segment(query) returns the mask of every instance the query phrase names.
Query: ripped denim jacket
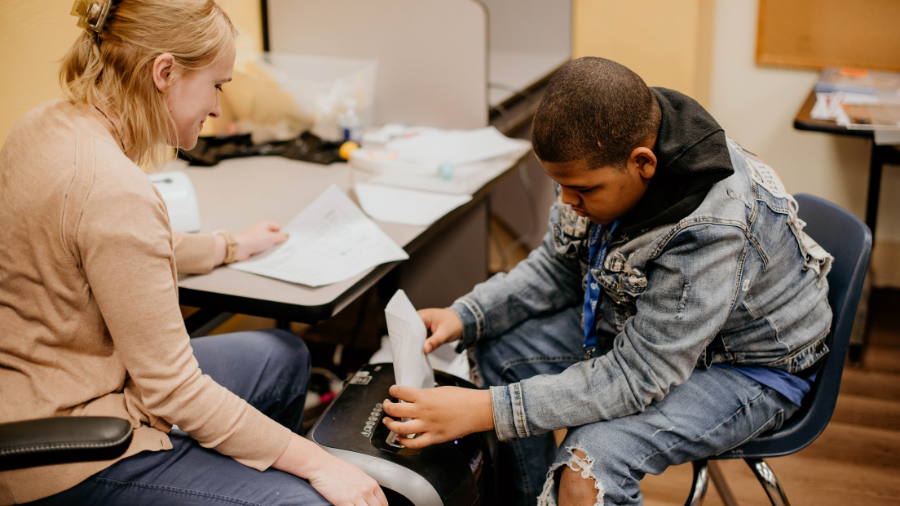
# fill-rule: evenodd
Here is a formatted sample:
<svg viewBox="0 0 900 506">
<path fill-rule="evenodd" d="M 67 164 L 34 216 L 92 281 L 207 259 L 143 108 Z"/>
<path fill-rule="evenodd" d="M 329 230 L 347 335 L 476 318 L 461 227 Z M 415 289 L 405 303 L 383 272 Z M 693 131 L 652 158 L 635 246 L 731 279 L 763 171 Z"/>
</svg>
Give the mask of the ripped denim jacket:
<svg viewBox="0 0 900 506">
<path fill-rule="evenodd" d="M 729 138 L 729 152 L 736 173 L 714 185 L 698 209 L 678 222 L 643 231 L 635 236 L 613 236 L 605 263 L 588 273 L 588 242 L 590 223 L 558 200 L 551 210 L 550 229 L 540 247 L 508 274 L 499 273 L 450 306 L 465 324 L 461 348 L 496 337 L 526 319 L 558 311 L 582 303 L 586 282 L 597 282 L 604 288 L 597 314 L 598 345 L 593 358 L 575 364 L 559 375 L 535 377 L 491 390 L 497 433 L 503 440 L 630 415 L 665 396 L 671 387 L 686 382 L 693 369 L 724 363 L 767 366 L 791 372 L 803 371 L 829 351 L 825 343 L 833 315 L 827 301 L 827 274 L 833 258 L 803 232 L 804 223 L 797 217 L 797 205 L 771 168 Z"/>
</svg>

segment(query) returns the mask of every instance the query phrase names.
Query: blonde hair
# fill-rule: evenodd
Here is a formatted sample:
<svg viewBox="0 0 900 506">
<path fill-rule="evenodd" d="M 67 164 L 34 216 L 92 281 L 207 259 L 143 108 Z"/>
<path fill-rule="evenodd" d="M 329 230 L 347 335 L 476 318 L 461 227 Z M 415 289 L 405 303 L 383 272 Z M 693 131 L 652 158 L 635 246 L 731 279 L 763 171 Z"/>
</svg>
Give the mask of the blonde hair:
<svg viewBox="0 0 900 506">
<path fill-rule="evenodd" d="M 158 56 L 165 53 L 172 54 L 180 74 L 201 68 L 214 62 L 221 54 L 228 41 L 233 40 L 237 33 L 226 13 L 212 0 L 109 0 L 112 4 L 104 27 L 97 33 L 86 28 L 63 59 L 59 75 L 61 85 L 72 103 L 100 107 L 106 115 L 115 115 L 129 135 L 129 151 L 134 152 L 136 164 L 144 166 L 159 166 L 170 156 L 166 144 L 178 145 L 177 131 L 162 94 L 156 87 L 152 77 L 152 65 Z M 93 4 L 93 13 L 100 12 L 99 4 Z M 178 79 L 174 71 L 171 78 Z"/>
</svg>

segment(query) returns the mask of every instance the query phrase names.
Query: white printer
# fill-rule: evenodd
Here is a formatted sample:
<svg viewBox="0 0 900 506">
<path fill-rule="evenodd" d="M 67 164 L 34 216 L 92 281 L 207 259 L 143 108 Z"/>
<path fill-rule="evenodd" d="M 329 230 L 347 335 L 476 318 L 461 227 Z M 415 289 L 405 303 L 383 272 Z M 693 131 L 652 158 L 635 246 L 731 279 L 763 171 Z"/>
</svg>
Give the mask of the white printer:
<svg viewBox="0 0 900 506">
<path fill-rule="evenodd" d="M 162 195 L 167 207 L 172 230 L 178 232 L 199 232 L 201 228 L 199 209 L 193 185 L 188 175 L 181 171 L 170 171 L 151 174 L 148 176 Z"/>
</svg>

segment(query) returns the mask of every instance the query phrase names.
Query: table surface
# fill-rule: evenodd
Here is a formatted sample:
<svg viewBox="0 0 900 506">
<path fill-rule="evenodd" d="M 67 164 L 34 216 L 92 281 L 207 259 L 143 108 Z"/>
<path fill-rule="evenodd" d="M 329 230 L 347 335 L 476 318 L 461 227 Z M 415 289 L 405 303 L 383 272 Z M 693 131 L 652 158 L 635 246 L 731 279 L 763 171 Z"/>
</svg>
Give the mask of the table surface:
<svg viewBox="0 0 900 506">
<path fill-rule="evenodd" d="M 369 175 L 342 163 L 327 166 L 291 160 L 279 157 L 252 157 L 227 160 L 212 168 L 193 168 L 182 162 L 175 162 L 168 169 L 185 170 L 190 176 L 196 192 L 201 218 L 202 234 L 222 229 L 239 232 L 263 219 L 286 225 L 330 185 L 335 184 L 355 201 L 353 183 L 368 179 Z M 222 267 L 204 275 L 184 275 L 179 277 L 180 300 L 183 305 L 202 307 L 214 307 L 222 310 L 308 323 L 314 323 L 331 317 L 370 287 L 400 262 L 377 266 L 347 280 L 330 285 L 314 288 Z M 415 226 L 375 221 L 395 242 L 411 254 L 486 196 L 502 178 L 519 164 L 530 152 L 521 158 L 498 163 L 496 175 L 476 192 L 472 201 L 456 209 L 429 226 Z"/>
</svg>

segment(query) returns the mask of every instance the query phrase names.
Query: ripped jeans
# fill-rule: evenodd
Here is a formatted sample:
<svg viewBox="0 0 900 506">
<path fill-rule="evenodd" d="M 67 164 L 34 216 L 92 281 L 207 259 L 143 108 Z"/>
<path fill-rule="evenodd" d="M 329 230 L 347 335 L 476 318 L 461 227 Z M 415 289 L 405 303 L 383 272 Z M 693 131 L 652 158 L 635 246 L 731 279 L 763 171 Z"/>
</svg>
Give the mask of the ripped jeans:
<svg viewBox="0 0 900 506">
<path fill-rule="evenodd" d="M 557 504 L 559 471 L 564 464 L 595 480 L 598 505 L 638 505 L 643 503 L 639 482 L 646 473 L 660 474 L 668 467 L 715 455 L 737 446 L 764 432 L 779 428 L 798 408 L 777 392 L 734 370 L 715 367 L 707 370 L 695 369 L 687 382 L 672 388 L 665 398 L 648 406 L 643 412 L 616 419 L 569 428 L 561 447 L 557 451 L 552 433 L 501 443 L 499 462 L 502 503 L 525 506 Z M 557 374 L 583 358 L 580 308 L 575 306 L 555 314 L 526 321 L 496 339 L 480 342 L 472 351 L 485 386 L 506 385 L 540 374 Z M 582 461 L 572 454 L 573 449 L 581 449 L 588 458 Z"/>
</svg>

